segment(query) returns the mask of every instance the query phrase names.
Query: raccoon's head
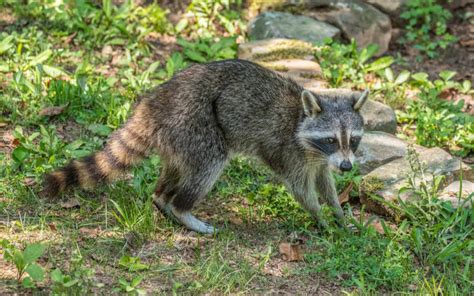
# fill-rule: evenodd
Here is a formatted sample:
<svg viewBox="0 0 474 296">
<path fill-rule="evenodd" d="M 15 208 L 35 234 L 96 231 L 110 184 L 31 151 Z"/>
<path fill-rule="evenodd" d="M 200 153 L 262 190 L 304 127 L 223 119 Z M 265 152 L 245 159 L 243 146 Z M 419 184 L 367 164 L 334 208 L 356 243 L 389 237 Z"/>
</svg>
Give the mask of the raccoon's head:
<svg viewBox="0 0 474 296">
<path fill-rule="evenodd" d="M 328 161 L 331 166 L 342 171 L 347 171 L 351 170 L 355 159 L 354 153 L 358 147 L 363 133 L 363 118 L 358 112 L 367 100 L 368 96 L 367 90 L 360 94 L 341 96 L 331 96 L 317 95 L 305 89 L 301 94 L 301 98 L 304 111 L 304 117 L 299 127 L 297 136 L 299 141 L 315 162 L 320 161 L 323 159 Z"/>
</svg>

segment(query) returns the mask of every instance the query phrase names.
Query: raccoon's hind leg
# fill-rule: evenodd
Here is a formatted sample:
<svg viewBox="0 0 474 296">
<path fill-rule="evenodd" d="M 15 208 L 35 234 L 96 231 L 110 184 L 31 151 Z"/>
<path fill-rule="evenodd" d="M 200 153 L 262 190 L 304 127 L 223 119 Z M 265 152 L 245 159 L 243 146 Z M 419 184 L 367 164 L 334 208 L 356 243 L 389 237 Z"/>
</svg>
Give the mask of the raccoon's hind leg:
<svg viewBox="0 0 474 296">
<path fill-rule="evenodd" d="M 185 169 L 178 170 L 166 168 L 158 184 L 154 200 L 155 205 L 162 211 L 171 216 L 189 229 L 201 233 L 213 233 L 217 231 L 214 227 L 205 222 L 201 221 L 191 214 L 191 210 L 197 203 L 203 199 L 210 190 L 221 173 L 225 165 L 225 157 L 221 156 L 204 165 L 197 165 L 189 166 Z"/>
<path fill-rule="evenodd" d="M 161 172 L 157 185 L 155 192 L 153 195 L 153 201 L 156 207 L 165 215 L 174 218 L 170 206 L 170 202 L 173 197 L 176 193 L 180 177 L 178 169 L 172 166 L 165 164 Z"/>
</svg>

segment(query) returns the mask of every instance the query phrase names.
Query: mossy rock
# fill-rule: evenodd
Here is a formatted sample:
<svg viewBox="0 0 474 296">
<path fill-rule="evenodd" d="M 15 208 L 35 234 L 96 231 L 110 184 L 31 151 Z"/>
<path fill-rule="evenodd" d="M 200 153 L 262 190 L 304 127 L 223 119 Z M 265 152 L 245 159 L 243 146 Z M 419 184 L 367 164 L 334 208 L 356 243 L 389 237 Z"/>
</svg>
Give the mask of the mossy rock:
<svg viewBox="0 0 474 296">
<path fill-rule="evenodd" d="M 270 39 L 255 41 L 244 43 L 239 46 L 238 55 L 239 58 L 258 62 L 268 62 L 285 59 L 307 59 L 314 60 L 315 47 L 310 43 L 298 40 L 275 38 L 277 39 Z"/>
</svg>

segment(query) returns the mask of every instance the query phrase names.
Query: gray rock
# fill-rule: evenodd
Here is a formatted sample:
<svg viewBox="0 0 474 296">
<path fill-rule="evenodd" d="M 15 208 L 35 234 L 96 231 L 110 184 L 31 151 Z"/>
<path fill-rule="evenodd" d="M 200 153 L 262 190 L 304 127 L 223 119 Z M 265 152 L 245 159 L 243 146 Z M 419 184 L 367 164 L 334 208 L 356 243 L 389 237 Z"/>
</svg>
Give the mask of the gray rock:
<svg viewBox="0 0 474 296">
<path fill-rule="evenodd" d="M 387 163 L 396 159 L 405 157 L 407 153 L 407 144 L 400 139 L 390 134 L 382 132 L 366 132 L 363 137 L 356 153 L 356 159 L 360 166 L 360 172 L 364 175 L 377 168 Z"/>
<path fill-rule="evenodd" d="M 315 43 L 322 42 L 326 37 L 337 38 L 340 34 L 340 30 L 333 26 L 324 22 L 318 21 L 310 17 L 294 15 L 289 13 L 281 12 L 265 12 L 251 21 L 249 25 L 249 38 L 252 40 L 260 40 L 274 38 L 282 38 L 303 40 L 308 42 Z"/>
<path fill-rule="evenodd" d="M 401 11 L 407 0 L 365 0 L 365 2 L 372 5 L 391 16 L 398 16 Z"/>
<path fill-rule="evenodd" d="M 307 89 L 311 89 L 315 88 L 319 89 L 328 87 L 327 82 L 323 79 L 321 69 L 318 63 L 312 61 L 300 59 L 284 59 L 282 60 L 266 62 L 259 62 L 259 64 L 265 67 L 275 71 L 281 75 L 292 79 Z"/>
<path fill-rule="evenodd" d="M 373 100 L 369 100 L 361 109 L 361 115 L 363 116 L 365 125 L 367 131 L 381 131 L 392 134 L 396 134 L 397 125 L 396 114 L 392 108 L 382 103 Z"/>
<path fill-rule="evenodd" d="M 321 21 L 327 22 L 341 29 L 343 36 L 349 40 L 354 38 L 361 49 L 372 43 L 379 44 L 378 56 L 387 51 L 391 37 L 391 22 L 389 17 L 374 7 L 361 1 L 355 0 L 306 0 L 306 5 L 310 10 L 307 14 Z"/>
<path fill-rule="evenodd" d="M 408 185 L 408 178 L 411 173 L 410 163 L 404 158 L 400 158 L 392 161 L 375 169 L 363 177 L 360 189 L 360 197 L 361 203 L 365 204 L 368 209 L 376 213 L 383 215 L 396 216 L 392 209 L 385 203 L 397 203 L 397 197 L 406 202 L 412 201 L 417 196 L 409 190 L 405 190 L 400 194 L 400 190 Z M 430 148 L 432 149 L 420 150 L 419 155 L 419 160 L 426 164 L 426 169 L 428 181 L 431 181 L 432 176 L 445 176 L 444 184 L 448 184 L 458 179 L 462 173 L 463 180 L 474 181 L 474 173 L 469 166 L 454 158 L 440 148 Z M 373 195 L 377 196 L 386 202 L 384 203 L 372 197 Z M 415 181 L 418 185 L 421 181 L 419 177 Z"/>
<path fill-rule="evenodd" d="M 283 59 L 296 59 L 314 60 L 314 48 L 312 44 L 299 40 L 284 39 L 280 38 L 274 38 L 276 39 L 271 39 L 252 41 L 245 43 L 239 45 L 238 54 L 238 58 L 253 61 L 261 61 L 265 62 Z"/>
<path fill-rule="evenodd" d="M 444 200 L 449 201 L 453 206 L 455 208 L 459 207 L 462 203 L 465 206 L 472 206 L 472 199 L 474 192 L 474 183 L 466 180 L 461 181 L 456 181 L 448 185 L 442 192 L 439 197 Z M 461 188 L 461 198 L 458 196 Z M 466 202 L 465 201 L 466 198 L 470 198 L 470 200 Z M 460 187 L 461 185 L 462 183 L 462 187 Z"/>
<path fill-rule="evenodd" d="M 380 131 L 392 134 L 396 133 L 397 124 L 396 117 L 395 113 L 392 108 L 382 103 L 374 101 L 369 99 L 365 105 L 361 109 L 361 114 L 364 119 L 365 129 L 367 131 Z M 320 89 L 308 88 L 316 93 L 328 95 L 335 95 L 343 93 L 352 93 L 353 91 L 349 89 Z"/>
</svg>

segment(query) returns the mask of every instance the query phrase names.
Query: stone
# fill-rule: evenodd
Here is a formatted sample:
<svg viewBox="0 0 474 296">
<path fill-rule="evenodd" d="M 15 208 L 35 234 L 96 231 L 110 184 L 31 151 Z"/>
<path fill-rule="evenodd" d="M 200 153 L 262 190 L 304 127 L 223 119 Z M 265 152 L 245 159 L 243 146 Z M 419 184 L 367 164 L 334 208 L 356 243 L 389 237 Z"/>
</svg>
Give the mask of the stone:
<svg viewBox="0 0 474 296">
<path fill-rule="evenodd" d="M 392 134 L 396 134 L 397 122 L 395 113 L 392 108 L 382 103 L 375 101 L 369 99 L 360 111 L 362 116 L 364 120 L 365 131 L 380 131 Z M 351 89 L 322 89 L 308 88 L 316 93 L 327 95 L 334 95 L 343 94 L 354 93 Z"/>
<path fill-rule="evenodd" d="M 387 105 L 377 101 L 369 100 L 361 109 L 361 115 L 363 116 L 364 120 L 365 127 L 367 131 L 381 131 L 392 134 L 395 134 L 397 129 L 397 122 L 396 115 L 393 109 Z"/>
<path fill-rule="evenodd" d="M 323 79 L 321 69 L 318 63 L 309 60 L 297 59 L 284 59 L 282 60 L 266 62 L 257 62 L 261 65 L 265 67 L 275 71 L 281 75 L 292 79 L 307 89 L 311 89 L 315 88 L 319 89 L 328 87 L 327 82 Z"/>
<path fill-rule="evenodd" d="M 311 10 L 305 14 L 324 22 L 327 22 L 339 28 L 342 32 L 343 37 L 349 40 L 355 39 L 359 48 L 365 48 L 371 43 L 379 45 L 379 49 L 376 55 L 380 55 L 387 51 L 391 37 L 391 22 L 389 17 L 374 7 L 361 1 L 355 0 L 305 0 L 305 6 Z"/>
<path fill-rule="evenodd" d="M 391 16 L 397 17 L 400 13 L 407 0 L 365 0 L 365 2 L 372 5 Z"/>
<path fill-rule="evenodd" d="M 247 42 L 239 45 L 238 52 L 238 57 L 245 60 L 266 62 L 284 59 L 298 59 L 315 60 L 314 53 L 314 49 L 313 45 L 307 42 L 296 40 L 277 38 L 273 39 L 270 39 Z"/>
<path fill-rule="evenodd" d="M 397 197 L 406 202 L 413 201 L 416 197 L 412 191 L 406 190 L 400 193 L 401 189 L 407 186 L 409 177 L 412 172 L 407 158 L 400 158 L 392 161 L 375 169 L 363 177 L 360 188 L 360 200 L 369 210 L 381 215 L 385 215 L 392 216 L 396 218 L 397 214 L 386 203 L 392 203 L 396 204 L 398 202 Z M 445 176 L 443 184 L 448 184 L 457 180 L 462 176 L 463 180 L 474 182 L 474 173 L 468 165 L 453 157 L 441 148 L 431 148 L 424 150 L 419 150 L 419 154 L 418 159 L 425 164 L 426 168 L 427 181 L 431 182 L 433 176 Z M 414 180 L 418 185 L 421 181 L 419 176 Z M 381 198 L 384 202 L 377 200 Z M 374 195 L 379 197 L 373 198 Z"/>
<path fill-rule="evenodd" d="M 405 157 L 407 153 L 407 144 L 400 139 L 390 134 L 382 132 L 365 132 L 363 137 L 356 152 L 356 159 L 360 169 L 360 173 L 364 175 L 368 174 L 371 171 L 393 160 Z"/>
<path fill-rule="evenodd" d="M 474 191 L 474 183 L 466 180 L 462 180 L 462 182 L 456 181 L 450 184 L 445 188 L 443 190 L 439 197 L 444 200 L 449 201 L 453 206 L 455 208 L 459 207 L 462 203 L 465 206 L 472 206 L 472 197 L 469 201 L 465 202 L 465 199 L 469 198 L 473 195 Z M 458 196 L 461 188 L 461 198 Z"/>
<path fill-rule="evenodd" d="M 275 38 L 282 38 L 302 40 L 313 43 L 322 43 L 326 37 L 335 39 L 339 37 L 340 33 L 339 29 L 331 25 L 321 21 L 316 20 L 310 17 L 290 14 L 291 13 L 279 12 L 274 12 L 268 11 L 258 16 L 251 21 L 249 25 L 249 39 L 254 40 L 259 40 Z"/>
</svg>

